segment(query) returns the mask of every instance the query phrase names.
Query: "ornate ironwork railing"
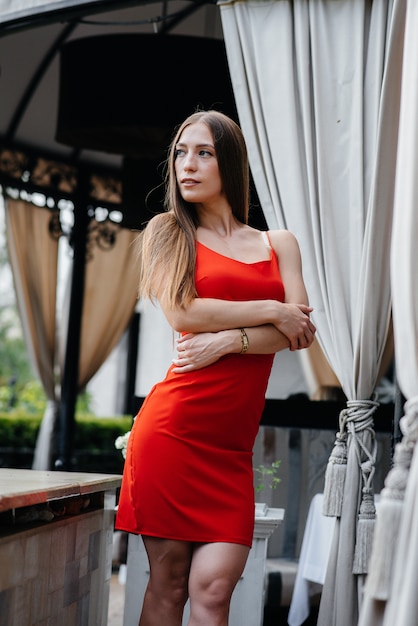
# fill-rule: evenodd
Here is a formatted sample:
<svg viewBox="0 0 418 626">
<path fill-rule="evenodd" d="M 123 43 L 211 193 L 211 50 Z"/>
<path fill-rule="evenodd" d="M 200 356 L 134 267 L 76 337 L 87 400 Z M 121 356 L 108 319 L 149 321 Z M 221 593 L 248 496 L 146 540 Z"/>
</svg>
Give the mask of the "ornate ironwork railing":
<svg viewBox="0 0 418 626">
<path fill-rule="evenodd" d="M 87 241 L 87 256 L 91 256 L 91 248 L 96 245 L 103 249 L 110 249 L 114 245 L 119 229 L 126 225 L 122 202 L 122 180 L 118 173 L 99 171 L 84 166 L 72 164 L 33 153 L 29 150 L 3 145 L 0 139 L 0 185 L 5 196 L 30 202 L 35 207 L 47 209 L 51 212 L 49 231 L 52 237 L 66 236 L 71 243 L 75 206 L 82 207 L 87 213 L 88 218 Z"/>
</svg>

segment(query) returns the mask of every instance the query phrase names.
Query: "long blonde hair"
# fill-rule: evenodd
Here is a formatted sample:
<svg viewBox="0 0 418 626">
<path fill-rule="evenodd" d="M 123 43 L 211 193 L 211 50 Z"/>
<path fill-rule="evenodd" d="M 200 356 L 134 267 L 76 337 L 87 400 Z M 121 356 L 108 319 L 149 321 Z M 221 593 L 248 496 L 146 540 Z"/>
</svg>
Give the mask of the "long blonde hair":
<svg viewBox="0 0 418 626">
<path fill-rule="evenodd" d="M 187 118 L 179 127 L 170 146 L 166 167 L 165 184 L 165 212 L 153 217 L 139 237 L 140 273 L 139 296 L 153 299 L 157 298 L 168 307 L 184 306 L 196 296 L 195 277 L 195 242 L 198 219 L 194 205 L 185 201 L 179 191 L 175 171 L 176 146 L 182 133 L 187 126 L 199 122 L 205 123 L 212 133 L 223 189 L 234 216 L 242 223 L 248 223 L 249 200 L 249 170 L 246 146 L 240 127 L 231 119 L 218 111 L 197 111 Z"/>
</svg>

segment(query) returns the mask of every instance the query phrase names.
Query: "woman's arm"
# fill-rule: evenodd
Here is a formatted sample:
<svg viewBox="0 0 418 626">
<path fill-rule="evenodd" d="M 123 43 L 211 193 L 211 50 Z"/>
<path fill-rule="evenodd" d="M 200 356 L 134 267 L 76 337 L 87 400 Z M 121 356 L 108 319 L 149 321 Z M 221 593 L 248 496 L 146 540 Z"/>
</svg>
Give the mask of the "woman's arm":
<svg viewBox="0 0 418 626">
<path fill-rule="evenodd" d="M 204 298 L 197 298 L 184 308 L 168 309 L 162 305 L 164 314 L 172 328 L 178 332 L 190 332 L 194 333 L 207 332 L 216 332 L 244 327 L 251 327 L 272 324 L 289 339 L 292 349 L 297 349 L 302 338 L 315 332 L 315 328 L 308 318 L 312 308 L 303 303 L 299 304 L 283 303 L 273 300 L 232 301 Z"/>
<path fill-rule="evenodd" d="M 213 333 L 189 333 L 177 339 L 177 356 L 173 361 L 175 366 L 174 371 L 178 373 L 191 371 L 205 367 L 213 363 L 226 354 L 241 353 L 242 349 L 241 329 L 232 329 Z M 271 354 L 289 348 L 289 339 L 272 325 L 263 325 L 244 329 L 248 338 L 248 350 L 242 356 L 253 354 Z"/>
<path fill-rule="evenodd" d="M 296 303 L 308 305 L 309 301 L 303 279 L 301 255 L 298 243 L 295 237 L 290 231 L 284 230 L 274 230 L 269 232 L 271 242 L 279 262 L 280 272 L 285 291 L 285 303 Z"/>
</svg>

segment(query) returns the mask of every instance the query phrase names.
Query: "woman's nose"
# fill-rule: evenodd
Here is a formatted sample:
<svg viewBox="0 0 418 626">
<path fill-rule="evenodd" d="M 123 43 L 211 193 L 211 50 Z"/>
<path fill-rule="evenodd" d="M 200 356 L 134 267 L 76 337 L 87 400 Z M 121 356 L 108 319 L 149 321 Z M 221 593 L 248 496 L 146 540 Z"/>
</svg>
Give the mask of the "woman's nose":
<svg viewBox="0 0 418 626">
<path fill-rule="evenodd" d="M 190 152 L 186 154 L 183 165 L 185 170 L 195 170 L 196 168 L 196 159 L 194 154 Z"/>
</svg>

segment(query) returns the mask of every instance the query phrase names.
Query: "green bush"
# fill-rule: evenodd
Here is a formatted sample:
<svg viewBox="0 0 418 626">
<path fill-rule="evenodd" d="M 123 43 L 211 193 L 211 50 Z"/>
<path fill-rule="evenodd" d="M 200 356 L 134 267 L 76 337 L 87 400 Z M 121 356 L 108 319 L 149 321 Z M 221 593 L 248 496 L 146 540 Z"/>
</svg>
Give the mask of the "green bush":
<svg viewBox="0 0 418 626">
<path fill-rule="evenodd" d="M 90 415 L 76 416 L 74 439 L 74 448 L 98 451 L 113 451 L 115 439 L 130 429 L 132 424 L 132 418 L 128 416 L 101 418 Z M 0 446 L 13 448 L 34 447 L 43 415 L 27 415 L 16 412 L 12 414 L 6 413 L 0 413 Z"/>
<path fill-rule="evenodd" d="M 77 415 L 74 433 L 74 460 L 73 469 L 79 471 L 86 471 L 104 473 L 122 473 L 124 463 L 121 451 L 116 449 L 114 444 L 117 437 L 130 430 L 132 423 L 132 418 L 128 416 L 101 418 L 90 415 Z M 42 415 L 29 415 L 14 410 L 13 414 L 7 413 L 0 413 L 0 466 L 6 467 L 25 468 L 31 467 L 33 452 L 42 418 Z"/>
<path fill-rule="evenodd" d="M 130 416 L 98 418 L 99 417 L 84 415 L 86 416 L 77 416 L 76 420 L 75 439 L 74 443 L 76 448 L 100 451 L 105 450 L 113 451 L 115 449 L 114 444 L 116 438 L 131 429 L 132 419 Z"/>
<path fill-rule="evenodd" d="M 42 417 L 41 415 L 28 415 L 18 412 L 12 414 L 8 413 L 0 413 L 0 444 L 2 447 L 19 448 L 23 448 L 27 447 L 31 448 L 35 446 L 37 434 L 39 429 Z"/>
</svg>

